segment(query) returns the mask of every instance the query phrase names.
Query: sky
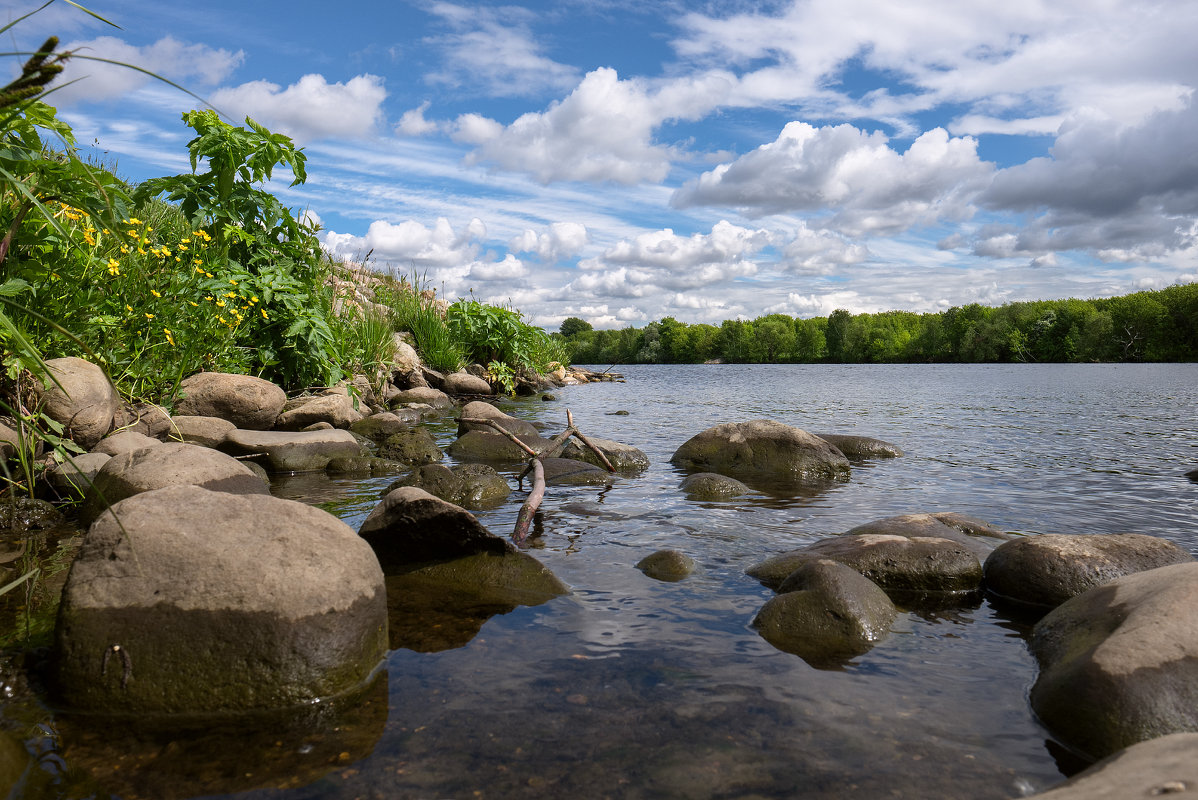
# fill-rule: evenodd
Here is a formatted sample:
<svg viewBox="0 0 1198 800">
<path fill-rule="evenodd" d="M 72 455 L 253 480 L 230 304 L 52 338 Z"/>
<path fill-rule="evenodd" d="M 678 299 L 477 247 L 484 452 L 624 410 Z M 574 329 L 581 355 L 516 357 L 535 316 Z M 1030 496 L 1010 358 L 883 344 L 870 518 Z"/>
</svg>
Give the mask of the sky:
<svg viewBox="0 0 1198 800">
<path fill-rule="evenodd" d="M 10 50 L 32 50 L 51 32 L 78 52 L 139 65 L 186 87 L 238 125 L 247 116 L 294 139 L 307 155 L 308 183 L 292 188 L 277 180 L 268 188 L 319 223 L 325 249 L 343 258 L 421 280 L 451 300 L 461 295 L 512 306 L 551 331 L 572 315 L 603 329 L 637 326 L 669 316 L 691 324 L 780 313 L 801 317 L 894 310 L 933 312 L 971 303 L 1110 296 L 1198 280 L 1198 4 L 1189 0 L 567 0 L 510 2 L 89 0 L 86 5 L 120 27 L 111 28 L 60 0 L 5 34 Z M 182 113 L 200 102 L 139 72 L 80 59 L 69 63 L 60 89 L 48 97 L 88 147 L 132 181 L 189 171 Z M 9 21 L 41 3 L 0 0 L 0 20 Z"/>
</svg>

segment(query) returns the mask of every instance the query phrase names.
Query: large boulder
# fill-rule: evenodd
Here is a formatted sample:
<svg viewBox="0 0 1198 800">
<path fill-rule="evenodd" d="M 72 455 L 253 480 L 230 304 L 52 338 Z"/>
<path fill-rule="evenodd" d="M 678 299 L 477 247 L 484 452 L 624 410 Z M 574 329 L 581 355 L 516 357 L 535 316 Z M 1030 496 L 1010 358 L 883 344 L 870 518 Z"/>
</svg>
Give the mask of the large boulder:
<svg viewBox="0 0 1198 800">
<path fill-rule="evenodd" d="M 216 492 L 235 494 L 268 494 L 269 490 L 255 473 L 234 458 L 211 449 L 183 443 L 167 442 L 160 445 L 123 453 L 110 458 L 94 476 L 87 498 L 80 511 L 80 518 L 86 524 L 94 520 L 110 505 L 138 494 L 172 486 L 195 485 Z"/>
<path fill-rule="evenodd" d="M 480 553 L 501 554 L 518 551 L 509 540 L 493 535 L 469 512 L 416 487 L 402 487 L 389 492 L 365 519 L 358 532 L 374 550 L 385 572 L 391 573 L 422 562 L 456 559 Z"/>
<path fill-rule="evenodd" d="M 463 371 L 459 371 L 445 376 L 443 387 L 444 391 L 449 394 L 459 394 L 490 395 L 494 393 L 490 384 L 482 378 Z"/>
<path fill-rule="evenodd" d="M 397 406 L 416 403 L 428 405 L 434 408 L 445 409 L 450 408 L 454 405 L 448 395 L 440 390 L 429 387 L 402 390 L 392 395 L 387 401 L 388 405 L 393 408 Z"/>
<path fill-rule="evenodd" d="M 90 450 L 112 429 L 115 415 L 121 407 L 120 396 L 101 368 L 80 358 L 64 357 L 45 361 L 49 375 L 42 384 L 35 384 L 33 401 L 47 417 L 64 426 L 66 436 L 86 450 Z"/>
<path fill-rule="evenodd" d="M 526 461 L 530 456 L 521 448 L 499 433 L 475 430 L 465 433 L 448 446 L 447 451 L 450 456 L 461 461 L 501 463 L 505 462 Z M 536 434 L 517 435 L 518 439 L 538 453 L 551 446 L 550 441 Z"/>
<path fill-rule="evenodd" d="M 391 361 L 394 372 L 405 376 L 412 373 L 418 373 L 422 363 L 417 351 L 397 332 L 393 337 L 395 348 Z"/>
<path fill-rule="evenodd" d="M 235 456 L 252 458 L 271 473 L 303 472 L 324 470 L 333 458 L 354 457 L 362 455 L 362 447 L 350 432 L 341 430 L 323 430 L 295 432 L 239 430 L 229 432 L 219 446 L 221 451 Z"/>
<path fill-rule="evenodd" d="M 103 714 L 188 715 L 307 706 L 362 686 L 385 654 L 386 607 L 382 572 L 368 545 L 331 514 L 305 504 L 264 495 L 236 496 L 192 486 L 178 486 L 140 494 L 119 503 L 89 529 L 70 572 L 59 613 L 52 670 L 57 699 L 69 709 Z"/>
<path fill-rule="evenodd" d="M 542 458 L 541 462 L 543 467 L 546 485 L 570 485 L 575 486 L 598 485 L 607 485 L 612 483 L 614 479 L 611 473 L 592 464 L 567 458 Z"/>
<path fill-rule="evenodd" d="M 692 437 L 672 455 L 671 463 L 684 470 L 695 472 L 713 472 L 735 478 L 755 488 L 791 491 L 821 486 L 833 481 L 846 481 L 850 475 L 849 461 L 836 448 L 810 433 L 775 421 L 756 420 L 748 422 L 721 424 Z"/>
<path fill-rule="evenodd" d="M 1198 731 L 1198 561 L 1162 567 L 1121 577 L 1078 595 L 1058 606 L 1037 623 L 1028 641 L 1041 670 L 1031 691 L 1031 705 L 1041 721 L 1067 747 L 1090 758 L 1102 758 L 1138 742 L 1173 733 Z"/>
<path fill-rule="evenodd" d="M 897 610 L 884 591 L 852 568 L 828 559 L 817 559 L 806 563 L 791 574 L 780 588 L 781 593 L 767 601 L 752 623 L 764 638 L 780 650 L 798 655 L 814 666 L 820 667 L 837 665 L 872 648 L 888 631 L 897 614 Z"/>
<path fill-rule="evenodd" d="M 463 421 L 469 419 L 485 419 L 492 420 L 505 430 L 517 436 L 529 435 L 534 436 L 540 436 L 537 428 L 529 422 L 515 418 L 503 412 L 488 402 L 475 400 L 468 403 L 462 407 L 459 417 L 458 435 L 462 435 L 471 430 L 477 430 L 494 433 L 494 429 L 488 425 L 484 425 Z"/>
<path fill-rule="evenodd" d="M 898 446 L 875 438 L 855 435 L 816 433 L 815 435 L 831 444 L 852 461 L 864 460 L 874 458 L 890 458 L 901 457 L 904 453 Z"/>
<path fill-rule="evenodd" d="M 406 419 L 392 412 L 381 412 L 363 418 L 351 424 L 348 429 L 353 433 L 362 436 L 377 443 L 382 441 L 392 434 L 404 432 L 410 430 L 415 419 L 410 417 Z"/>
<path fill-rule="evenodd" d="M 410 428 L 392 433 L 377 443 L 379 456 L 406 466 L 414 466 L 439 462 L 444 457 L 431 433 L 426 428 Z"/>
<path fill-rule="evenodd" d="M 618 473 L 636 473 L 648 468 L 650 462 L 646 454 L 638 448 L 611 440 L 593 437 L 587 437 L 604 455 Z M 583 461 L 598 466 L 603 466 L 602 462 L 592 449 L 578 441 L 574 436 L 564 446 L 561 456 L 565 458 Z"/>
<path fill-rule="evenodd" d="M 422 489 L 447 502 L 466 508 L 493 508 L 506 500 L 511 490 L 508 482 L 490 466 L 482 464 L 462 464 L 449 467 L 439 464 L 425 464 L 390 485 L 385 493 L 404 486 L 412 486 Z"/>
<path fill-rule="evenodd" d="M 343 392 L 333 392 L 309 398 L 295 407 L 279 414 L 274 426 L 277 430 L 290 431 L 300 431 L 314 424 L 324 422 L 335 428 L 349 428 L 364 417 L 355 407 L 353 399 Z"/>
<path fill-rule="evenodd" d="M 170 439 L 211 448 L 217 448 L 229 433 L 237 429 L 233 423 L 222 418 L 201 416 L 180 415 L 172 418 L 172 429 L 169 435 Z"/>
<path fill-rule="evenodd" d="M 1168 540 L 1141 534 L 1048 534 L 1019 538 L 1005 543 L 993 551 L 984 563 L 985 591 L 998 598 L 1019 605 L 1048 610 L 1073 597 L 1124 575 L 1195 560 L 1188 550 Z"/>
<path fill-rule="evenodd" d="M 970 550 L 982 560 L 997 546 L 1015 537 L 982 520 L 954 512 L 933 512 L 899 515 L 876 520 L 850 529 L 845 535 L 877 534 L 903 536 L 909 538 L 936 538 L 954 541 Z"/>
<path fill-rule="evenodd" d="M 1030 796 L 1027 800 L 1131 800 L 1135 798 L 1146 798 L 1193 795 L 1198 783 L 1198 733 L 1175 733 L 1133 745 L 1110 756 L 1073 777 L 1068 782 L 1047 791 Z"/>
<path fill-rule="evenodd" d="M 202 372 L 188 377 L 179 385 L 181 396 L 175 405 L 174 413 L 182 415 L 218 417 L 230 421 L 238 428 L 246 430 L 268 430 L 274 425 L 286 402 L 286 395 L 282 388 L 269 381 L 252 376 L 209 372 Z"/>
<path fill-rule="evenodd" d="M 719 500 L 742 496 L 751 492 L 750 488 L 736 479 L 714 473 L 696 473 L 686 477 L 681 484 L 681 489 L 685 492 L 688 499 L 695 500 Z"/>
</svg>

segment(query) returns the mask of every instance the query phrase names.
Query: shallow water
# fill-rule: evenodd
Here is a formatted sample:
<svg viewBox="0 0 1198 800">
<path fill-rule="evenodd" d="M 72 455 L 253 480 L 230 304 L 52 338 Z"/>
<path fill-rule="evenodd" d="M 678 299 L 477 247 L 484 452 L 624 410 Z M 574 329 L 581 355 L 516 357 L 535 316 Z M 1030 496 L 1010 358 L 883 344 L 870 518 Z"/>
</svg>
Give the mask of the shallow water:
<svg viewBox="0 0 1198 800">
<path fill-rule="evenodd" d="M 889 636 L 870 652 L 834 669 L 819 670 L 767 644 L 748 624 L 770 593 L 742 571 L 770 555 L 880 517 L 932 510 L 961 511 L 1015 532 L 1138 532 L 1168 537 L 1198 554 L 1198 487 L 1183 476 L 1197 465 L 1198 365 L 808 366 L 723 365 L 621 368 L 629 382 L 559 389 L 560 402 L 519 401 L 503 408 L 556 432 L 570 407 L 582 432 L 639 446 L 651 457 L 650 469 L 607 488 L 549 488 L 531 551 L 574 591 L 537 607 L 463 614 L 461 625 L 413 612 L 391 628 L 419 628 L 421 653 L 403 646 L 389 654 L 380 680 L 352 710 L 285 726 L 245 727 L 170 740 L 58 721 L 58 739 L 28 738 L 43 756 L 42 773 L 14 797 L 103 797 L 103 787 L 121 797 L 358 798 L 431 797 L 795 797 L 1006 798 L 1046 788 L 1078 765 L 1062 755 L 1030 713 L 1025 696 L 1036 673 L 1022 639 L 1027 625 L 987 605 L 899 615 Z M 668 458 L 688 437 L 716 423 L 772 418 L 810 431 L 872 435 L 904 447 L 905 457 L 854 466 L 852 481 L 804 498 L 757 495 L 714 504 L 687 501 Z M 389 481 L 299 477 L 276 482 L 275 494 L 320 504 L 357 527 Z M 696 574 L 676 584 L 651 580 L 632 565 L 663 547 L 682 550 L 699 562 Z M 478 515 L 494 532 L 509 533 L 523 495 L 517 491 L 505 506 Z M 434 428 L 443 445 L 453 440 L 452 422 Z"/>
</svg>

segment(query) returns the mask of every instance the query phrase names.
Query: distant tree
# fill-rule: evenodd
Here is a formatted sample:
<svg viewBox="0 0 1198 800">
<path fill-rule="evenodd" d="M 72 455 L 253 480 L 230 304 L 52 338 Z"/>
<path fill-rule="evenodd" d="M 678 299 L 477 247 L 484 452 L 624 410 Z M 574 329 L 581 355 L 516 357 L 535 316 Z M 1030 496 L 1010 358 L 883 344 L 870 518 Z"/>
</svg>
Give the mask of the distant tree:
<svg viewBox="0 0 1198 800">
<path fill-rule="evenodd" d="M 562 323 L 559 330 L 562 336 L 566 338 L 571 338 L 580 333 L 592 331 L 593 327 L 590 323 L 576 317 L 568 317 Z"/>
</svg>

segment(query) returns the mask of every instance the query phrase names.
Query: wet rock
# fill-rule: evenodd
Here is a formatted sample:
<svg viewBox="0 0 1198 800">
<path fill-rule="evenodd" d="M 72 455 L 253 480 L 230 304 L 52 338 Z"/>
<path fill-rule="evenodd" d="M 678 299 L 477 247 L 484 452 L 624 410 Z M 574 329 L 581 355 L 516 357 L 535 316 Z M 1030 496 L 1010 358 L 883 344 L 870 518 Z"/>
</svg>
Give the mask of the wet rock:
<svg viewBox="0 0 1198 800">
<path fill-rule="evenodd" d="M 696 473 L 685 478 L 681 483 L 681 487 L 686 493 L 689 500 L 719 500 L 742 496 L 751 492 L 748 486 L 732 478 L 714 473 Z"/>
<path fill-rule="evenodd" d="M 132 496 L 166 487 L 194 485 L 216 492 L 235 494 L 266 494 L 269 490 L 250 469 L 228 455 L 211 449 L 183 443 L 168 442 L 157 446 L 117 455 L 108 460 L 96 474 L 79 515 L 84 524 L 90 524 L 110 505 Z"/>
<path fill-rule="evenodd" d="M 934 512 L 893 516 L 870 522 L 849 530 L 846 535 L 874 534 L 895 535 L 910 538 L 938 538 L 953 541 L 967 548 L 983 560 L 995 547 L 1015 537 L 977 518 L 953 512 Z"/>
<path fill-rule="evenodd" d="M 86 450 L 90 450 L 112 429 L 114 417 L 121 406 L 119 395 L 101 368 L 82 359 L 67 357 L 47 360 L 45 364 L 53 379 L 47 378 L 43 384 L 35 384 L 33 405 L 40 407 L 43 414 L 64 426 L 66 436 Z"/>
<path fill-rule="evenodd" d="M 414 487 L 402 487 L 389 492 L 371 512 L 362 524 L 358 534 L 373 548 L 385 573 L 391 573 L 421 562 L 450 560 L 480 553 L 502 554 L 516 551 L 515 546 L 507 540 L 490 533 L 472 514 L 421 489 Z"/>
<path fill-rule="evenodd" d="M 1089 758 L 1102 758 L 1130 745 L 1163 735 L 1198 730 L 1198 563 L 1190 562 L 1127 575 L 1073 597 L 1047 614 L 1033 629 L 1028 646 L 1041 668 L 1031 692 L 1031 705 L 1039 718 L 1065 746 Z"/>
<path fill-rule="evenodd" d="M 646 454 L 638 448 L 610 440 L 587 436 L 588 440 L 601 450 L 618 473 L 636 473 L 648 468 L 650 462 Z M 588 447 L 572 436 L 562 451 L 562 457 L 586 462 L 598 466 L 602 465 L 597 455 Z"/>
<path fill-rule="evenodd" d="M 448 454 L 454 458 L 462 461 L 499 463 L 506 462 L 527 461 L 529 455 L 502 434 L 480 431 L 469 431 L 460 437 L 447 448 Z M 550 441 L 536 434 L 517 435 L 518 439 L 539 453 L 550 446 Z"/>
<path fill-rule="evenodd" d="M 334 516 L 308 505 L 263 495 L 239 496 L 213 492 L 194 486 L 178 486 L 139 494 L 121 502 L 89 528 L 68 579 L 58 620 L 52 665 L 56 698 L 69 709 L 104 714 L 186 715 L 299 706 L 361 687 L 385 653 L 385 591 L 381 572 L 368 546 Z"/>
<path fill-rule="evenodd" d="M 459 419 L 488 419 L 493 420 L 505 430 L 517 436 L 539 436 L 539 430 L 529 422 L 515 418 L 501 411 L 491 404 L 484 401 L 470 401 L 461 410 Z M 494 433 L 493 427 L 459 421 L 458 432 L 460 436 L 472 430 Z"/>
<path fill-rule="evenodd" d="M 175 440 L 206 447 L 217 448 L 231 431 L 236 430 L 236 426 L 227 420 L 216 417 L 181 415 L 172 418 L 172 428 L 168 438 Z"/>
<path fill-rule="evenodd" d="M 986 591 L 1004 601 L 1045 610 L 1054 608 L 1072 597 L 1122 576 L 1170 565 L 1195 561 L 1187 550 L 1168 540 L 1140 534 L 1047 534 L 1016 539 L 1001 545 L 985 560 L 984 569 Z"/>
<path fill-rule="evenodd" d="M 850 567 L 828 559 L 815 559 L 804 564 L 792 573 L 780 588 L 781 593 L 767 602 L 754 619 L 753 625 L 766 640 L 779 649 L 797 655 L 816 667 L 837 666 L 846 660 L 866 652 L 887 633 L 898 611 L 882 589 Z"/>
<path fill-rule="evenodd" d="M 1118 800 L 1160 797 L 1192 798 L 1198 787 L 1198 733 L 1174 733 L 1130 746 L 1110 756 L 1075 776 L 1065 783 L 1050 790 L 1030 796 L 1027 800 Z"/>
<path fill-rule="evenodd" d="M 55 464 L 48 468 L 46 475 L 48 481 L 58 492 L 68 497 L 81 498 L 85 495 L 98 472 L 112 457 L 103 453 L 88 453 L 73 456 L 70 461 Z"/>
<path fill-rule="evenodd" d="M 618 410 L 611 412 L 607 412 L 607 415 L 622 416 L 628 416 L 630 412 L 626 410 Z"/>
<path fill-rule="evenodd" d="M 420 467 L 390 485 L 385 493 L 404 486 L 412 486 L 422 489 L 447 502 L 467 508 L 492 508 L 505 501 L 511 492 L 508 482 L 491 467 L 483 464 L 462 464 L 449 467 L 438 464 L 428 464 Z"/>
<path fill-rule="evenodd" d="M 389 406 L 393 408 L 400 405 L 416 403 L 428 405 L 435 408 L 444 409 L 450 408 L 454 405 L 448 395 L 440 390 L 429 387 L 417 388 L 399 391 L 387 401 Z"/>
<path fill-rule="evenodd" d="M 382 457 L 393 460 L 408 467 L 437 462 L 443 458 L 443 454 L 437 446 L 434 437 L 424 428 L 411 428 L 390 434 L 378 443 L 378 454 Z"/>
<path fill-rule="evenodd" d="M 488 382 L 482 378 L 463 371 L 459 371 L 445 376 L 443 390 L 448 394 L 460 394 L 489 395 L 493 394 L 492 388 Z"/>
<path fill-rule="evenodd" d="M 44 500 L 25 497 L 12 497 L 0 501 L 0 534 L 19 534 L 33 531 L 50 529 L 63 523 L 63 515 L 54 505 Z"/>
<path fill-rule="evenodd" d="M 408 465 L 389 459 L 366 456 L 358 456 L 354 457 L 339 457 L 331 459 L 325 470 L 330 474 L 348 474 L 379 475 L 395 474 L 408 470 Z"/>
<path fill-rule="evenodd" d="M 817 433 L 816 436 L 828 442 L 838 449 L 851 461 L 875 458 L 891 458 L 900 457 L 905 454 L 899 446 L 874 438 L 854 435 Z"/>
<path fill-rule="evenodd" d="M 411 428 L 415 419 L 405 419 L 392 412 L 381 412 L 361 419 L 351 424 L 349 430 L 354 433 L 365 437 L 375 442 L 380 442 L 395 433 L 405 432 Z"/>
<path fill-rule="evenodd" d="M 353 401 L 345 392 L 319 395 L 310 398 L 293 409 L 282 412 L 275 422 L 275 429 L 285 431 L 299 431 L 318 423 L 325 423 L 334 428 L 345 429 L 364 417 L 354 406 Z"/>
<path fill-rule="evenodd" d="M 114 430 L 127 430 L 145 435 L 157 439 L 164 439 L 169 433 L 171 429 L 171 417 L 164 408 L 151 403 L 139 403 L 131 405 L 123 402 L 121 407 L 114 416 Z"/>
<path fill-rule="evenodd" d="M 100 453 L 112 456 L 137 450 L 147 447 L 159 446 L 163 443 L 157 439 L 129 430 L 117 432 L 107 436 L 98 443 L 92 452 Z"/>
<path fill-rule="evenodd" d="M 546 402 L 550 402 L 558 400 L 557 396 L 552 393 L 545 393 L 541 396 L 541 400 Z"/>
<path fill-rule="evenodd" d="M 680 551 L 667 549 L 655 552 L 640 560 L 635 566 L 646 575 L 657 580 L 668 582 L 674 582 L 682 580 L 694 572 L 696 565 L 693 559 Z"/>
<path fill-rule="evenodd" d="M 613 481 L 613 476 L 605 470 L 585 462 L 564 458 L 546 458 L 541 459 L 545 475 L 545 481 L 547 485 L 607 485 Z"/>
<path fill-rule="evenodd" d="M 836 448 L 812 434 L 775 421 L 755 420 L 750 422 L 722 424 L 709 429 L 691 438 L 674 453 L 670 463 L 685 470 L 696 472 L 713 472 L 735 478 L 754 488 L 771 488 L 788 491 L 822 485 L 832 481 L 847 481 L 851 473 L 848 461 Z"/>
<path fill-rule="evenodd" d="M 888 593 L 904 599 L 913 599 L 924 593 L 960 593 L 976 591 L 980 586 L 982 575 L 981 563 L 970 550 L 951 540 L 931 537 L 909 538 L 897 535 L 860 534 L 831 537 L 766 560 L 749 568 L 747 573 L 771 588 L 778 589 L 789 575 L 808 562 L 823 559 L 829 559 L 849 566 L 871 580 Z"/>
<path fill-rule="evenodd" d="M 237 428 L 245 430 L 266 430 L 271 428 L 286 403 L 286 396 L 282 388 L 266 380 L 251 376 L 209 372 L 203 372 L 190 376 L 179 385 L 181 396 L 173 410 L 179 415 L 218 417 L 232 422 Z"/>
<path fill-rule="evenodd" d="M 324 470 L 333 458 L 344 457 L 354 457 L 362 455 L 361 446 L 349 431 L 336 430 L 304 432 L 256 431 L 238 429 L 228 433 L 220 446 L 221 451 L 237 457 L 247 457 L 257 461 L 270 473 L 302 472 Z"/>
</svg>

